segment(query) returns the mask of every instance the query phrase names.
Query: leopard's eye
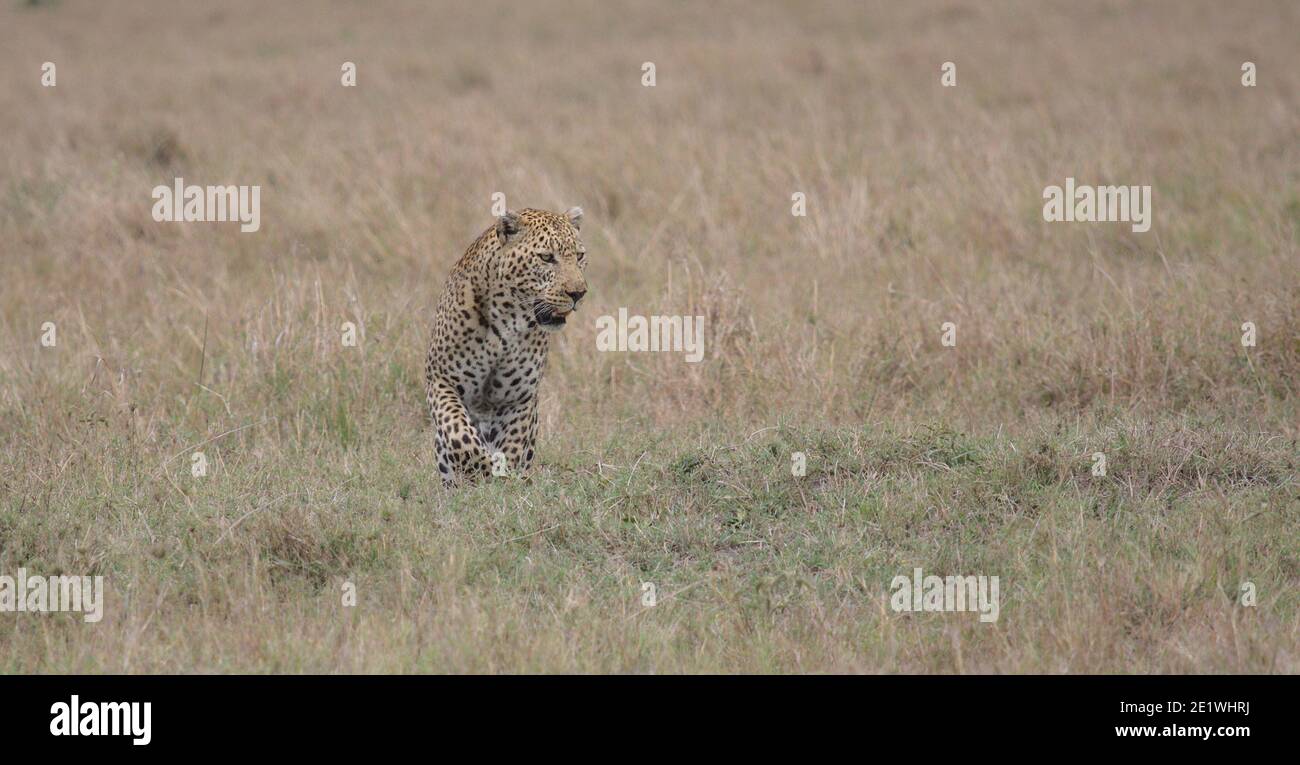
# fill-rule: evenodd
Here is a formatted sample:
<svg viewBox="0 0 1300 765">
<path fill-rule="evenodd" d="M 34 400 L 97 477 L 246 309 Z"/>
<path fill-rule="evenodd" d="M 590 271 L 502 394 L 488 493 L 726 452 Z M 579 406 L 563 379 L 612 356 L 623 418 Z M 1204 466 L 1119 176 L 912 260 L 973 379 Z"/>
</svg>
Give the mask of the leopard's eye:
<svg viewBox="0 0 1300 765">
<path fill-rule="evenodd" d="M 539 253 L 539 257 L 545 262 L 553 265 L 556 261 L 554 254 L 550 253 Z"/>
</svg>

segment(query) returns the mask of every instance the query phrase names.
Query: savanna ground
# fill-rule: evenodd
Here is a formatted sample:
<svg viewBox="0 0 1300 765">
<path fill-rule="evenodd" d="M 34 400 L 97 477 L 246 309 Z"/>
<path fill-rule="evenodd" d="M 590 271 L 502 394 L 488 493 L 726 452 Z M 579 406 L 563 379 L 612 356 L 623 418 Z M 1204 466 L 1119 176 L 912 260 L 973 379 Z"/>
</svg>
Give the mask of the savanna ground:
<svg viewBox="0 0 1300 765">
<path fill-rule="evenodd" d="M 787 3 L 2 2 L 0 28 L 0 573 L 105 575 L 108 604 L 98 625 L 72 615 L 0 614 L 0 671 L 25 672 L 1297 672 L 1300 640 L 1300 406 L 1300 190 L 1300 9 L 1291 2 Z M 584 207 L 590 293 L 576 322 L 555 339 L 543 396 L 540 466 L 531 477 L 449 492 L 439 487 L 423 399 L 422 364 L 432 303 L 451 264 L 490 221 L 491 194 L 502 191 L 512 207 Z M 887 607 L 890 579 L 920 566 L 928 573 L 1000 576 L 1001 619 L 984 625 L 972 614 L 896 614 Z M 150 189 L 180 176 L 188 183 L 262 185 L 262 231 L 240 235 L 237 224 L 154 222 Z M 1152 184 L 1155 225 L 1044 223 L 1041 192 L 1070 176 L 1085 184 Z M 630 312 L 707 316 L 707 355 L 596 353 L 594 316 Z M 358 87 L 340 86 L 341 62 L 357 63 Z M 942 62 L 957 64 L 957 88 L 938 85 Z M 1241 86 L 1241 62 L 1257 63 L 1258 87 Z M 57 87 L 40 87 L 42 62 L 57 63 Z M 940 346 L 942 323 L 957 325 L 957 347 Z M 790 475 L 794 451 L 808 454 L 807 476 Z M 358 347 L 343 347 L 340 326 L 358 325 Z M 190 474 L 196 447 L 209 460 L 206 477 Z M 791 215 L 793 192 L 807 194 L 807 217 Z M 642 607 L 642 582 L 655 583 L 659 604 Z M 57 346 L 39 344 L 44 322 L 57 325 Z M 656 63 L 656 87 L 641 86 L 644 61 Z M 1257 325 L 1257 345 L 1243 348 L 1241 324 Z M 343 582 L 356 584 L 357 606 L 342 606 Z M 1092 475 L 1094 452 L 1107 455 L 1106 476 Z M 1244 582 L 1255 585 L 1256 605 L 1239 604 Z"/>
</svg>

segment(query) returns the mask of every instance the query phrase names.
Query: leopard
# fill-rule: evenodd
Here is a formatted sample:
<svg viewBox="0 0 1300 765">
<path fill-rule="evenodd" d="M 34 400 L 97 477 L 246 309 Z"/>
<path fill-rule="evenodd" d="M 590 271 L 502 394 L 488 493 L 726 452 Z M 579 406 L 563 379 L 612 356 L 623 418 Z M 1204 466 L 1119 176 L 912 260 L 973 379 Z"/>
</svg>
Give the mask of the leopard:
<svg viewBox="0 0 1300 765">
<path fill-rule="evenodd" d="M 540 209 L 505 210 L 471 245 L 451 269 L 434 309 L 432 334 L 425 367 L 427 402 L 432 421 L 437 465 L 444 486 L 470 485 L 495 476 L 526 477 L 535 459 L 538 427 L 539 388 L 545 372 L 551 338 L 563 329 L 587 293 L 585 273 L 588 258 L 580 234 L 583 210 L 574 206 L 562 214 Z"/>
</svg>

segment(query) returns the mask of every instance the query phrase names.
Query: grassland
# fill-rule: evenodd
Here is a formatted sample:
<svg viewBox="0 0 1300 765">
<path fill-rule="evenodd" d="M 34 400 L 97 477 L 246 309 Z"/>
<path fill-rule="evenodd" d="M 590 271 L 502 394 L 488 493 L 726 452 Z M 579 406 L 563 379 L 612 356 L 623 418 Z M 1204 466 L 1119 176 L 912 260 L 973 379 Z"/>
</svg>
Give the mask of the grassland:
<svg viewBox="0 0 1300 765">
<path fill-rule="evenodd" d="M 0 672 L 1295 672 L 1300 669 L 1300 257 L 1300 12 L 1290 3 L 626 3 L 5 3 L 0 22 L 0 570 L 105 575 L 108 603 L 98 625 L 71 615 L 0 614 Z M 584 207 L 590 291 L 582 315 L 555 340 L 543 392 L 540 466 L 530 478 L 447 492 L 437 483 L 420 379 L 430 308 L 448 268 L 489 221 L 492 193 L 519 207 Z M 999 575 L 1001 618 L 984 625 L 971 614 L 896 614 L 887 607 L 889 580 L 918 566 L 932 573 Z M 1142 235 L 1121 224 L 1045 224 L 1041 192 L 1065 180 L 1153 185 L 1155 225 Z M 262 185 L 262 229 L 154 222 L 149 189 L 180 176 L 193 183 Z M 595 352 L 595 315 L 637 313 L 706 315 L 707 358 Z M 341 62 L 357 63 L 357 88 L 340 87 Z M 942 62 L 957 63 L 957 88 L 938 85 Z M 1258 64 L 1258 86 L 1241 86 L 1242 61 Z M 957 324 L 957 347 L 940 346 L 941 323 Z M 42 62 L 57 63 L 57 86 L 41 87 Z M 341 323 L 360 328 L 357 348 L 340 343 Z M 789 214 L 794 191 L 807 194 L 808 216 Z M 808 454 L 807 476 L 790 476 L 795 451 Z M 206 477 L 189 470 L 195 448 L 209 459 Z M 658 605 L 642 607 L 642 582 L 656 584 Z M 656 87 L 640 85 L 644 61 L 656 63 Z M 43 323 L 56 324 L 57 346 L 40 345 Z M 1245 321 L 1259 329 L 1255 347 L 1240 343 Z M 1106 476 L 1091 474 L 1094 452 L 1107 455 Z M 356 585 L 357 606 L 342 606 L 344 582 Z M 1254 607 L 1239 603 L 1245 581 L 1258 592 Z"/>
</svg>

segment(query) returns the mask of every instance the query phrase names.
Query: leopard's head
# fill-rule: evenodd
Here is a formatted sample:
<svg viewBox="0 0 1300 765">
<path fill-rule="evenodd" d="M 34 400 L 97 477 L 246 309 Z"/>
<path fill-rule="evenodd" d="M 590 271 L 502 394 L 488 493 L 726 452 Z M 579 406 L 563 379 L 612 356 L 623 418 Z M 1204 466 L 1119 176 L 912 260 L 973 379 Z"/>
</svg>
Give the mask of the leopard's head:
<svg viewBox="0 0 1300 765">
<path fill-rule="evenodd" d="M 586 252 L 578 233 L 583 213 L 580 207 L 573 207 L 563 214 L 533 209 L 507 212 L 499 218 L 495 228 L 500 248 L 496 261 L 498 283 L 509 290 L 522 307 L 530 308 L 538 325 L 548 332 L 559 332 L 588 289 L 583 274 L 586 263 Z"/>
</svg>

